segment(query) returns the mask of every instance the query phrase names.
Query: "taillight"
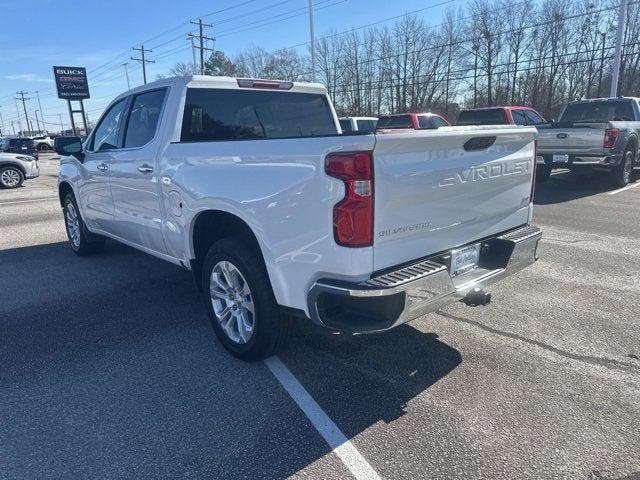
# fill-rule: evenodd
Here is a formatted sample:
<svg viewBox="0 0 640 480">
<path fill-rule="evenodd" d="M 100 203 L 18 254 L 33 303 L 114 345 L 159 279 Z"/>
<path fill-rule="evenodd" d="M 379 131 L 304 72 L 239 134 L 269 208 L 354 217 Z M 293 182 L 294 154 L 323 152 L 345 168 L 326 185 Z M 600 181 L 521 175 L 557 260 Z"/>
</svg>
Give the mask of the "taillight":
<svg viewBox="0 0 640 480">
<path fill-rule="evenodd" d="M 605 130 L 603 146 L 603 148 L 613 148 L 619 135 L 619 129 L 617 128 L 610 128 Z"/>
<path fill-rule="evenodd" d="M 373 217 L 374 213 L 373 180 L 373 160 L 371 152 L 355 152 L 351 153 L 338 153 L 327 156 L 325 164 L 325 170 L 328 175 L 342 180 L 345 185 L 345 197 L 334 206 L 333 216 L 334 238 L 337 244 L 348 247 L 364 247 L 373 245 Z"/>
</svg>

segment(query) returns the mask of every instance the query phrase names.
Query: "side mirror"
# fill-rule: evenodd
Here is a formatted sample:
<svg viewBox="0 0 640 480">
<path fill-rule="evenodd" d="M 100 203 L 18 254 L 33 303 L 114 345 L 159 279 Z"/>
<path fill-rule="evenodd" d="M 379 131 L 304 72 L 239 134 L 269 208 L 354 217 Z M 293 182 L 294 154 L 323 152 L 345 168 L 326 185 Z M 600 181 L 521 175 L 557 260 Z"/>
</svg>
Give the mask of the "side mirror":
<svg viewBox="0 0 640 480">
<path fill-rule="evenodd" d="M 80 137 L 56 137 L 54 141 L 54 149 L 56 153 L 62 156 L 68 156 L 73 155 L 81 161 L 84 159 L 83 149 L 82 144 Z"/>
</svg>

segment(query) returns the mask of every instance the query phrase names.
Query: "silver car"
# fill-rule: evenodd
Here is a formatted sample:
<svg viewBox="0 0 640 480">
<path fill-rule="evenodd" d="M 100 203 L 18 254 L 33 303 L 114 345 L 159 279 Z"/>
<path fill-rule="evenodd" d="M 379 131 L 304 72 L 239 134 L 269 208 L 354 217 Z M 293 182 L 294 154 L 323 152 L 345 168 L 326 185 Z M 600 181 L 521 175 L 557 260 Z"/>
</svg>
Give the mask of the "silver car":
<svg viewBox="0 0 640 480">
<path fill-rule="evenodd" d="M 39 176 L 39 167 L 36 159 L 30 156 L 10 153 L 0 153 L 0 188 L 6 188 L 8 189 L 20 187 L 26 179 L 35 178 Z"/>
</svg>

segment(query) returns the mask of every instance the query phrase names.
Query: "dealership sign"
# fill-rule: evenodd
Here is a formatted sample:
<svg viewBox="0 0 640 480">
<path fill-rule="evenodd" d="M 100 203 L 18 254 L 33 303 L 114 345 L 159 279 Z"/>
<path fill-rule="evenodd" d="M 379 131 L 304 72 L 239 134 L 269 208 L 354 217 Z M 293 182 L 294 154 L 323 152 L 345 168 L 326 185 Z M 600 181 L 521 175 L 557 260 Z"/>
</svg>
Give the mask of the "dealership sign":
<svg viewBox="0 0 640 480">
<path fill-rule="evenodd" d="M 82 100 L 90 97 L 87 79 L 86 70 L 84 67 L 53 66 L 53 68 L 56 85 L 59 98 L 70 100 Z"/>
</svg>

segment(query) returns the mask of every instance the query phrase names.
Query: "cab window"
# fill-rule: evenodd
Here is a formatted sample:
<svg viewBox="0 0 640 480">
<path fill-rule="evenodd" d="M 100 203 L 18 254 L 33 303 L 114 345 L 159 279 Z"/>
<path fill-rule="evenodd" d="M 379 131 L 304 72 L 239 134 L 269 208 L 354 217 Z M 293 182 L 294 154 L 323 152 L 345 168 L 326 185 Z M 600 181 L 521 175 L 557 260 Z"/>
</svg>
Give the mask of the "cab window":
<svg viewBox="0 0 640 480">
<path fill-rule="evenodd" d="M 126 104 L 126 99 L 122 99 L 112 106 L 104 116 L 95 130 L 91 143 L 90 151 L 102 151 L 115 149 L 119 148 L 118 140 L 120 128 Z"/>
<path fill-rule="evenodd" d="M 530 125 L 540 125 L 545 123 L 544 119 L 539 115 L 535 112 L 530 110 L 525 110 L 524 113 L 527 119 L 527 123 Z"/>
</svg>

